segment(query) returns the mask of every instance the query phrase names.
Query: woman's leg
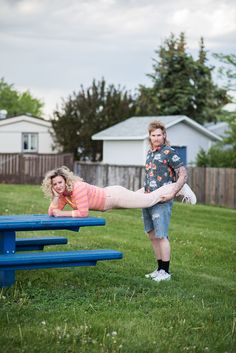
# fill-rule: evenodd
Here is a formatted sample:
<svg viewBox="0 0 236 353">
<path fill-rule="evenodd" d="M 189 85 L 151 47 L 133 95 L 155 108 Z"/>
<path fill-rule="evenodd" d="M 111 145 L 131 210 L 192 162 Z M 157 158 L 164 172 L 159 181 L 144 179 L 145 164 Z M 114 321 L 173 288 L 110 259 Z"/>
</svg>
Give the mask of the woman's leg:
<svg viewBox="0 0 236 353">
<path fill-rule="evenodd" d="M 177 196 L 181 196 L 183 197 L 182 202 L 188 203 L 193 205 L 197 203 L 197 199 L 195 194 L 186 182 L 181 189 L 176 195 Z M 169 187 L 169 185 L 165 186 L 162 187 L 161 192 L 161 196 L 166 195 L 164 196 L 169 196 L 171 197 L 170 193 L 171 189 L 174 186 L 171 183 L 172 187 Z M 136 191 L 136 192 L 140 193 L 138 192 L 145 193 L 144 188 L 142 188 Z M 166 201 L 168 201 L 167 200 L 163 200 Z M 171 199 L 167 199 L 169 200 Z"/>
<path fill-rule="evenodd" d="M 114 208 L 145 208 L 153 206 L 157 203 L 162 201 L 162 196 L 170 194 L 174 188 L 174 183 L 163 186 L 156 190 L 150 193 L 134 192 L 127 189 L 121 186 L 112 186 L 104 188 L 106 194 L 105 209 L 106 210 Z"/>
</svg>

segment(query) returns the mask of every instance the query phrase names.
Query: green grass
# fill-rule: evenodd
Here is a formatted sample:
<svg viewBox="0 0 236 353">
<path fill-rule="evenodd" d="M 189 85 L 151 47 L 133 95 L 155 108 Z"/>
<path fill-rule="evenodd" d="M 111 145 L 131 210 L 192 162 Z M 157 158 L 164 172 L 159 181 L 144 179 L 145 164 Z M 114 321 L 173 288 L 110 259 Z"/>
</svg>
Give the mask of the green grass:
<svg viewBox="0 0 236 353">
<path fill-rule="evenodd" d="M 84 267 L 27 271 L 16 271 L 16 283 L 13 287 L 0 290 L 0 344 L 1 352 L 52 353 L 157 353 L 198 353 L 235 353 L 236 316 L 235 311 L 236 285 L 235 281 L 236 231 L 236 210 L 199 205 L 191 206 L 175 203 L 170 229 L 172 249 L 172 260 L 171 265 L 172 281 L 159 284 L 144 278 L 144 274 L 154 269 L 154 258 L 149 241 L 144 234 L 140 210 L 117 210 L 104 213 L 90 213 L 106 219 L 107 223 L 106 227 L 90 227 L 81 229 L 79 233 L 64 231 L 39 232 L 48 235 L 67 235 L 70 244 L 63 246 L 48 247 L 46 251 L 55 250 L 109 248 L 120 250 L 124 253 L 124 260 L 99 262 L 96 267 Z M 1 184 L 0 189 L 0 214 L 46 213 L 48 201 L 43 198 L 39 186 L 5 185 Z M 22 237 L 33 235 L 21 232 Z"/>
</svg>

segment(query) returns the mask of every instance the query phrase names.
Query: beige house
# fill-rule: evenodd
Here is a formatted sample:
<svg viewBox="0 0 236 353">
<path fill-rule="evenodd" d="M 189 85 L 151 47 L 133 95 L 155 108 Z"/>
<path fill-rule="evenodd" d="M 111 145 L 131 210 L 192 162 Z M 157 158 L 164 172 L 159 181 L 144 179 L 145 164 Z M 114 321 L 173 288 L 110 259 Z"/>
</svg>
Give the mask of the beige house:
<svg viewBox="0 0 236 353">
<path fill-rule="evenodd" d="M 51 136 L 50 131 L 52 127 L 50 122 L 43 119 L 26 115 L 22 115 L 9 118 L 0 118 L 0 153 L 41 153 L 45 154 L 50 153 L 57 153 L 58 151 L 53 149 L 53 141 Z"/>
<path fill-rule="evenodd" d="M 200 148 L 207 150 L 215 143 L 222 140 L 220 136 L 186 116 L 177 115 L 175 116 L 164 116 L 132 117 L 111 127 L 93 135 L 92 140 L 103 140 L 103 163 L 121 165 L 133 165 L 144 166 L 147 151 L 149 147 L 148 130 L 148 126 L 151 121 L 158 120 L 164 123 L 167 129 L 168 139 L 173 147 L 178 151 L 186 165 L 194 165 Z"/>
</svg>

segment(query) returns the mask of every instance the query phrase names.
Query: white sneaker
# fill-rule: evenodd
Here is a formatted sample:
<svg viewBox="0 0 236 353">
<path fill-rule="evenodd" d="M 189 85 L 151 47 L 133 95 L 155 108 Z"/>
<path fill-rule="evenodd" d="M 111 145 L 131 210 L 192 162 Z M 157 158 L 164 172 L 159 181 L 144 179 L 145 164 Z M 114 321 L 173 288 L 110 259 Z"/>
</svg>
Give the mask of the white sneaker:
<svg viewBox="0 0 236 353">
<path fill-rule="evenodd" d="M 148 274 L 145 274 L 146 279 L 147 278 L 151 278 L 152 279 L 157 276 L 159 271 L 158 270 L 157 268 L 156 270 L 155 270 L 152 272 Z"/>
<path fill-rule="evenodd" d="M 183 196 L 182 202 L 191 204 L 193 205 L 197 203 L 197 199 L 195 194 L 191 189 L 187 183 L 185 183 L 181 190 L 180 190 L 176 196 Z"/>
<path fill-rule="evenodd" d="M 151 279 L 157 282 L 170 280 L 171 279 L 171 275 L 164 270 L 163 269 L 159 271 L 158 272 L 157 276 L 156 276 Z"/>
</svg>

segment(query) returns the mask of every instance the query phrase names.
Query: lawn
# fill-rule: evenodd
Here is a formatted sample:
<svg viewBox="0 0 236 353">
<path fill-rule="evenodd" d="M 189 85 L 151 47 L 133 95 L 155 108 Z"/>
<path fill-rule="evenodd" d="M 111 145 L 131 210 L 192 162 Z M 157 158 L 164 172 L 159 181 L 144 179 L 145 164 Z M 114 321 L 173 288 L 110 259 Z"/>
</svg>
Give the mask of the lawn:
<svg viewBox="0 0 236 353">
<path fill-rule="evenodd" d="M 8 353 L 119 353 L 232 353 L 236 351 L 235 339 L 236 323 L 235 307 L 236 289 L 236 270 L 235 266 L 236 248 L 236 210 L 202 205 L 191 206 L 175 203 L 170 229 L 172 249 L 172 260 L 171 265 L 172 281 L 159 283 L 144 278 L 144 274 L 154 269 L 154 258 L 149 241 L 144 234 L 140 210 L 117 210 L 104 213 L 91 212 L 91 215 L 105 218 L 107 223 L 105 227 L 92 227 L 84 228 L 78 233 L 67 231 L 40 232 L 46 235 L 66 235 L 70 241 L 68 245 L 49 247 L 45 251 L 56 250 L 110 248 L 124 252 L 124 260 L 99 262 L 96 267 L 86 267 L 25 271 L 16 271 L 16 283 L 13 287 L 0 290 L 0 342 L 1 352 Z M 39 186 L 8 185 L 0 184 L 0 214 L 47 213 L 48 200 L 44 199 Z M 30 236 L 22 232 L 21 236 Z"/>
</svg>

